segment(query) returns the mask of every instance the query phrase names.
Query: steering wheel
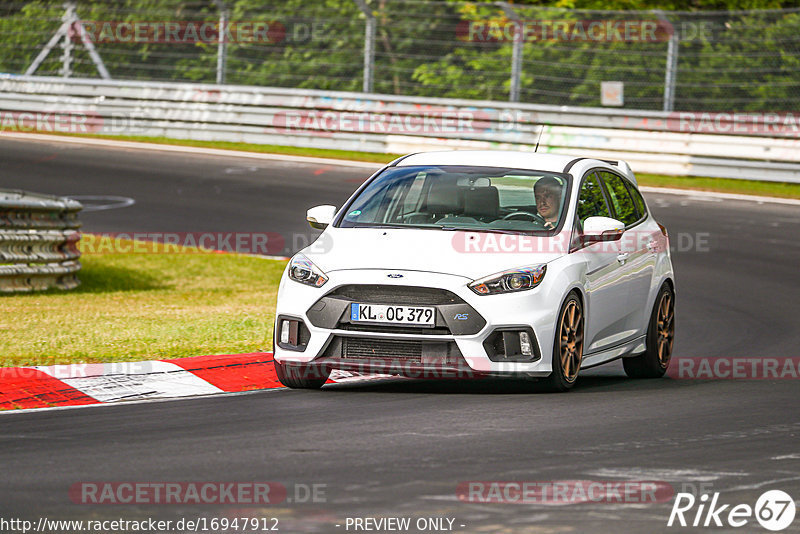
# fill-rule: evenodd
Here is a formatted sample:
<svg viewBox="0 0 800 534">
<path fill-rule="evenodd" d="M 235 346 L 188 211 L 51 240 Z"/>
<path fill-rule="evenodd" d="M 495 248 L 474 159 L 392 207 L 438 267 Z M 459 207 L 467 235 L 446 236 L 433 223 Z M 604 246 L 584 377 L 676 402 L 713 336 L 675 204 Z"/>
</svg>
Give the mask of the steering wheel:
<svg viewBox="0 0 800 534">
<path fill-rule="evenodd" d="M 525 211 L 515 211 L 503 217 L 503 220 L 510 220 L 516 218 L 522 217 L 529 218 L 533 221 L 538 223 L 544 226 L 546 223 L 545 219 L 537 213 L 533 213 Z"/>
</svg>

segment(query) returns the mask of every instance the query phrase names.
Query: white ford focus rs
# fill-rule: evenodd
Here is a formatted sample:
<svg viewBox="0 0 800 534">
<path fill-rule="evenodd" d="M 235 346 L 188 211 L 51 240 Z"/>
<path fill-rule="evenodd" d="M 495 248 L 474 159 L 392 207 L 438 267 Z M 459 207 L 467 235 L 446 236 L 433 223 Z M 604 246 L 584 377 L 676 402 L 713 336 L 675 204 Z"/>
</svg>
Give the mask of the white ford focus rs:
<svg viewBox="0 0 800 534">
<path fill-rule="evenodd" d="M 320 388 L 332 369 L 423 377 L 511 376 L 536 378 L 548 390 L 563 391 L 573 387 L 580 370 L 621 358 L 630 377 L 661 377 L 666 371 L 673 346 L 675 286 L 666 229 L 655 221 L 637 187 L 635 178 L 626 162 L 547 154 L 494 151 L 455 151 L 412 154 L 396 160 L 370 177 L 338 211 L 335 206 L 316 206 L 306 216 L 312 227 L 324 230 L 316 242 L 292 257 L 279 286 L 274 334 L 274 359 L 278 377 L 287 387 Z"/>
</svg>

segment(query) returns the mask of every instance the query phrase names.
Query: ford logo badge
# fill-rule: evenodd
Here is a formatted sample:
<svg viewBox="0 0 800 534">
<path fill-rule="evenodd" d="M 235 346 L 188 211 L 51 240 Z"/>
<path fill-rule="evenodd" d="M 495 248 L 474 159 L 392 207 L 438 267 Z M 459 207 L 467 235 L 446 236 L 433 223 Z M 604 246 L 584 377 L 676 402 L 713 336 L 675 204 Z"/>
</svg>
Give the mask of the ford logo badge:
<svg viewBox="0 0 800 534">
<path fill-rule="evenodd" d="M 398 274 L 392 273 L 394 274 L 388 274 L 387 277 L 395 279 L 403 278 L 403 276 L 402 274 Z"/>
</svg>

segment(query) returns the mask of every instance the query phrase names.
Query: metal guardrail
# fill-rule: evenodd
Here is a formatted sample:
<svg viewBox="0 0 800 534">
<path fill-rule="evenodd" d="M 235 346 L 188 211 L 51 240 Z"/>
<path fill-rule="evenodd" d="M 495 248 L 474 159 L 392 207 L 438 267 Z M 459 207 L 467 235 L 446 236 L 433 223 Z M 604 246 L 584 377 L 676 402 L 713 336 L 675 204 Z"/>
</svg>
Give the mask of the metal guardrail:
<svg viewBox="0 0 800 534">
<path fill-rule="evenodd" d="M 635 171 L 675 175 L 724 177 L 800 183 L 800 125 L 785 127 L 786 116 L 761 116 L 754 132 L 739 132 L 735 115 L 715 115 L 711 121 L 716 133 L 707 133 L 699 114 L 557 106 L 261 87 L 154 82 L 117 81 L 0 75 L 0 126 L 17 131 L 55 131 L 117 135 L 161 136 L 182 139 L 241 142 L 391 153 L 458 148 L 504 148 L 533 151 L 541 132 L 540 151 L 627 160 Z"/>
<path fill-rule="evenodd" d="M 82 266 L 78 260 L 80 254 L 77 245 L 80 239 L 78 213 L 83 208 L 80 203 L 71 199 L 13 190 L 0 190 L 0 293 L 23 292 L 53 288 L 70 289 L 77 287 L 80 283 L 76 274 Z"/>
</svg>

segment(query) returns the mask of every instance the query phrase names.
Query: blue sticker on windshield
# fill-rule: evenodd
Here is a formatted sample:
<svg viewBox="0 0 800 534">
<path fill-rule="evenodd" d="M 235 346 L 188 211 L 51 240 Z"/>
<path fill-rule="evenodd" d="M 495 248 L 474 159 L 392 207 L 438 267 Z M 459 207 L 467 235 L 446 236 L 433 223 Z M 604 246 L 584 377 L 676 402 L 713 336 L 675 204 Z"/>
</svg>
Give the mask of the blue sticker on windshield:
<svg viewBox="0 0 800 534">
<path fill-rule="evenodd" d="M 348 216 L 355 217 L 359 216 L 361 213 L 361 211 L 359 210 L 354 210 L 348 214 Z"/>
</svg>

